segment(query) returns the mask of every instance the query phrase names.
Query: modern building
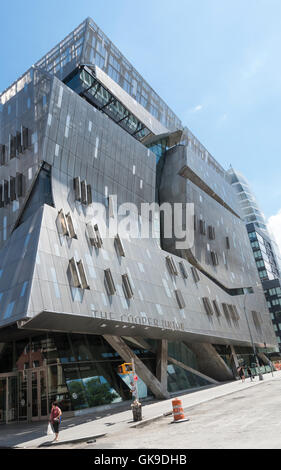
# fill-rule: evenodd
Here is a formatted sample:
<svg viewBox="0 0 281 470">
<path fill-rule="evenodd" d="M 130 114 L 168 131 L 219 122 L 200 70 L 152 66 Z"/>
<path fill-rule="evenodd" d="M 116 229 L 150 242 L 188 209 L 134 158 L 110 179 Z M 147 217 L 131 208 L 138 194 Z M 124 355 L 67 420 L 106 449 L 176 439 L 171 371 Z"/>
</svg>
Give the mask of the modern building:
<svg viewBox="0 0 281 470">
<path fill-rule="evenodd" d="M 140 399 L 169 397 L 175 393 L 234 379 L 239 361 L 254 363 L 253 344 L 264 362 L 263 371 L 269 370 L 263 348 L 276 349 L 276 339 L 243 219 L 228 174 L 145 81 L 89 17 L 74 31 L 0 95 L 0 422 L 46 419 L 52 399 L 58 399 L 65 414 L 82 413 L 94 407 L 117 404 L 131 399 L 133 375 L 123 374 L 119 366 L 123 363 L 133 363 L 138 377 L 137 386 Z"/>
<path fill-rule="evenodd" d="M 255 261 L 259 276 L 262 283 L 266 299 L 267 305 L 269 309 L 273 323 L 280 351 L 281 351 L 281 286 L 280 257 L 279 250 L 275 241 L 269 234 L 267 228 L 265 218 L 258 205 L 255 197 L 250 188 L 249 184 L 241 173 L 231 168 L 228 172 L 231 179 L 231 183 L 235 189 L 245 222 Z"/>
</svg>

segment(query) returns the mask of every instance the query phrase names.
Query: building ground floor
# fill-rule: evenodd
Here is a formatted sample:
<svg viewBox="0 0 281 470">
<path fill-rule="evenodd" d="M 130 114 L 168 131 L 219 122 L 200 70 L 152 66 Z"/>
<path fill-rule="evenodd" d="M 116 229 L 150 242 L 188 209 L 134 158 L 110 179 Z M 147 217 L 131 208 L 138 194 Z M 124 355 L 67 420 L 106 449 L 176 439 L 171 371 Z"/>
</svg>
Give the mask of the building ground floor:
<svg viewBox="0 0 281 470">
<path fill-rule="evenodd" d="M 0 423 L 5 424 L 13 422 L 27 422 L 47 419 L 52 401 L 57 400 L 65 416 L 83 413 L 92 408 L 103 406 L 110 406 L 130 400 L 137 394 L 141 401 L 153 398 L 164 398 L 191 389 L 195 389 L 218 382 L 216 374 L 198 352 L 201 348 L 181 342 L 127 337 L 118 338 L 91 334 L 57 333 L 30 334 L 7 342 L 0 343 Z M 217 372 L 219 379 L 234 380 L 237 364 L 250 365 L 256 373 L 255 359 L 251 348 L 225 345 L 209 345 L 205 352 L 205 356 L 211 353 L 215 359 Z M 124 374 L 119 365 L 128 361 L 128 354 L 135 358 L 136 366 L 136 374 Z M 266 373 L 272 370 L 265 362 L 261 368 L 261 372 Z"/>
</svg>

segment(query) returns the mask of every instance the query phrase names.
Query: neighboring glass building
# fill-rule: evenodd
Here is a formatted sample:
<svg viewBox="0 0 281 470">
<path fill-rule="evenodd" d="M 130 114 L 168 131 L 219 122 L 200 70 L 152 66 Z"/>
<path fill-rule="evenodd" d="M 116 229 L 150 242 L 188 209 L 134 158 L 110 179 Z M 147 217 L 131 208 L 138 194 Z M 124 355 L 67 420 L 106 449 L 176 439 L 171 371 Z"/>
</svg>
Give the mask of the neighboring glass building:
<svg viewBox="0 0 281 470">
<path fill-rule="evenodd" d="M 248 183 L 242 174 L 231 168 L 228 172 L 231 179 L 231 183 L 235 189 L 245 221 L 258 273 L 262 283 L 268 307 L 270 312 L 278 342 L 279 350 L 281 351 L 280 345 L 281 343 L 281 328 L 279 328 L 280 322 L 281 308 L 280 279 L 281 281 L 280 264 L 280 259 L 279 250 L 275 241 L 270 236 L 268 232 L 264 216 L 257 204 L 256 199 L 252 192 Z"/>
<path fill-rule="evenodd" d="M 116 406 L 131 399 L 133 375 L 120 373 L 120 364 L 134 362 L 138 380 L 138 393 L 142 400 L 167 398 L 180 392 L 234 379 L 239 361 L 251 365 L 254 361 L 252 338 L 263 363 L 263 371 L 270 371 L 264 351 L 276 349 L 276 340 L 271 319 L 260 289 L 260 282 L 247 233 L 228 174 L 147 83 L 89 17 L 59 44 L 0 95 L 0 422 L 46 419 L 55 397 L 66 415 L 85 413 L 100 406 Z"/>
</svg>

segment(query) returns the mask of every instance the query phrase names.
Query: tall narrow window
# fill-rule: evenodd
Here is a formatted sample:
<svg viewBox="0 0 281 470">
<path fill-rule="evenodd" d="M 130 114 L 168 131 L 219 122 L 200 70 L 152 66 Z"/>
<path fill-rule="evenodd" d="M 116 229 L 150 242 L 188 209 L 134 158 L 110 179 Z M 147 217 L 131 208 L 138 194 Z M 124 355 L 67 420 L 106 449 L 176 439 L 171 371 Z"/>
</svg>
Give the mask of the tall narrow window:
<svg viewBox="0 0 281 470">
<path fill-rule="evenodd" d="M 77 236 L 74 227 L 72 219 L 70 212 L 67 214 L 66 215 L 66 220 L 69 234 L 70 238 L 74 238 L 77 239 Z"/>
<path fill-rule="evenodd" d="M 12 177 L 10 177 L 10 200 L 13 201 L 16 199 L 16 178 Z"/>
<path fill-rule="evenodd" d="M 213 309 L 210 301 L 208 297 L 203 297 L 202 299 L 205 310 L 208 316 L 209 315 L 213 315 Z"/>
<path fill-rule="evenodd" d="M 211 252 L 211 257 L 213 265 L 216 266 L 219 264 L 218 261 L 218 257 L 216 252 L 212 251 Z"/>
<path fill-rule="evenodd" d="M 10 201 L 9 196 L 9 182 L 6 180 L 4 180 L 4 203 L 5 205 L 9 204 Z"/>
<path fill-rule="evenodd" d="M 21 143 L 22 149 L 23 151 L 27 149 L 29 146 L 29 131 L 27 127 L 21 126 Z"/>
<path fill-rule="evenodd" d="M 231 324 L 230 317 L 230 313 L 228 307 L 229 306 L 225 303 L 222 303 L 223 311 L 225 316 L 228 323 Z"/>
<path fill-rule="evenodd" d="M 194 213 L 193 219 L 194 223 L 194 231 L 198 230 L 197 229 L 197 217 Z"/>
<path fill-rule="evenodd" d="M 72 282 L 74 287 L 76 287 L 80 288 L 81 286 L 81 282 L 78 269 L 75 261 L 73 257 L 69 261 L 69 266 L 72 278 Z"/>
<path fill-rule="evenodd" d="M 226 248 L 229 249 L 230 249 L 230 241 L 228 236 L 226 236 Z"/>
<path fill-rule="evenodd" d="M 12 135 L 10 133 L 9 138 L 9 158 L 11 159 L 16 157 L 16 138 Z"/>
<path fill-rule="evenodd" d="M 235 305 L 232 304 L 228 305 L 229 309 L 229 310 L 234 321 L 238 321 L 240 318 L 239 313 L 238 315 L 237 307 Z"/>
<path fill-rule="evenodd" d="M 0 165 L 5 165 L 6 161 L 6 149 L 5 145 L 0 145 Z"/>
<path fill-rule="evenodd" d="M 93 227 L 91 222 L 88 222 L 86 225 L 87 234 L 91 245 L 97 247 L 97 242 L 96 233 Z"/>
<path fill-rule="evenodd" d="M 210 225 L 209 227 L 208 225 L 208 235 L 210 240 L 214 240 L 215 238 L 215 229 L 214 227 Z"/>
<path fill-rule="evenodd" d="M 101 248 L 103 244 L 103 243 L 99 229 L 97 224 L 95 224 L 94 227 L 94 229 L 96 237 L 97 243 L 97 247 Z"/>
<path fill-rule="evenodd" d="M 119 254 L 119 256 L 125 257 L 125 253 L 123 244 L 120 238 L 119 234 L 118 233 L 115 237 L 115 245 L 117 250 Z"/>
<path fill-rule="evenodd" d="M 182 272 L 182 277 L 186 279 L 188 278 L 188 275 L 184 262 L 180 261 L 179 263 L 181 274 Z"/>
<path fill-rule="evenodd" d="M 88 284 L 86 275 L 84 267 L 82 260 L 80 260 L 77 262 L 77 266 L 78 268 L 79 274 L 81 281 L 81 285 L 83 289 L 90 289 L 89 285 Z"/>
<path fill-rule="evenodd" d="M 196 268 L 192 266 L 191 269 L 191 273 L 192 271 L 193 278 L 195 282 L 195 283 L 199 282 L 200 279 L 199 274 Z"/>
<path fill-rule="evenodd" d="M 108 267 L 104 272 L 105 272 L 105 276 L 106 284 L 107 291 L 109 295 L 114 295 L 116 291 L 116 289 L 112 275 L 111 271 Z"/>
<path fill-rule="evenodd" d="M 178 305 L 180 309 L 184 309 L 186 305 L 181 291 L 182 290 L 178 289 L 174 291 L 176 292 L 175 293 Z"/>
<path fill-rule="evenodd" d="M 17 198 L 25 196 L 24 195 L 24 177 L 22 173 L 17 173 L 16 176 L 16 194 Z"/>
<path fill-rule="evenodd" d="M 17 156 L 22 153 L 23 148 L 22 150 L 21 139 L 21 133 L 19 132 L 16 133 L 16 139 L 15 137 L 16 143 L 16 154 Z"/>
<path fill-rule="evenodd" d="M 221 316 L 221 312 L 217 302 L 214 298 L 213 302 L 212 300 L 213 304 L 214 310 L 216 314 L 218 317 Z"/>
<path fill-rule="evenodd" d="M 202 235 L 206 235 L 206 224 L 204 220 L 200 219 L 199 224 L 199 228 L 200 232 Z"/>
<path fill-rule="evenodd" d="M 133 297 L 133 292 L 129 278 L 127 274 L 123 274 L 122 277 L 123 289 L 127 298 L 129 298 L 129 299 Z"/>
<path fill-rule="evenodd" d="M 75 200 L 80 201 L 81 201 L 81 190 L 80 177 L 76 177 L 75 179 L 74 177 L 74 186 Z"/>
<path fill-rule="evenodd" d="M 89 184 L 87 184 L 87 199 L 88 205 L 92 204 L 92 192 L 91 185 Z"/>
<path fill-rule="evenodd" d="M 2 184 L 0 184 L 0 208 L 4 207 L 4 185 Z"/>
<path fill-rule="evenodd" d="M 59 220 L 62 233 L 64 236 L 68 236 L 69 234 L 67 225 L 63 210 L 61 209 L 58 214 L 58 220 Z"/>
<path fill-rule="evenodd" d="M 178 271 L 175 263 L 172 257 L 170 256 L 166 256 L 166 260 L 170 273 L 174 275 L 178 275 Z"/>
<path fill-rule="evenodd" d="M 85 180 L 84 180 L 82 181 L 81 182 L 81 200 L 82 204 L 86 205 L 88 204 L 87 197 L 87 184 Z"/>
</svg>

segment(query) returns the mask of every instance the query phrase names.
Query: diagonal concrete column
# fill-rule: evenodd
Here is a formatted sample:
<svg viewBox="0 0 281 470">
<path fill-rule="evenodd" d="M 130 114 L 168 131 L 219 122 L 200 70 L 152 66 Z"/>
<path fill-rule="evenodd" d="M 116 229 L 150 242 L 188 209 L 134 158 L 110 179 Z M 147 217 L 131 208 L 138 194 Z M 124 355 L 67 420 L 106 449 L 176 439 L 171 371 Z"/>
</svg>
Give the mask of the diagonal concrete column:
<svg viewBox="0 0 281 470">
<path fill-rule="evenodd" d="M 204 374 L 196 370 L 177 360 L 173 358 L 168 356 L 168 358 L 169 362 L 190 372 L 197 376 L 206 380 L 213 384 L 218 385 L 219 383 L 219 382 Z"/>
<path fill-rule="evenodd" d="M 185 342 L 186 346 L 196 355 L 199 370 L 206 375 L 209 376 L 218 381 L 222 381 L 233 380 L 233 374 L 231 370 L 220 356 L 212 345 L 208 343 L 189 343 Z"/>
<path fill-rule="evenodd" d="M 169 398 L 168 392 L 163 390 L 162 384 L 157 379 L 143 363 L 133 352 L 121 337 L 107 335 L 102 336 L 122 358 L 126 362 L 130 362 L 134 359 L 136 373 L 145 383 L 149 388 L 156 398 L 163 399 Z"/>
</svg>

